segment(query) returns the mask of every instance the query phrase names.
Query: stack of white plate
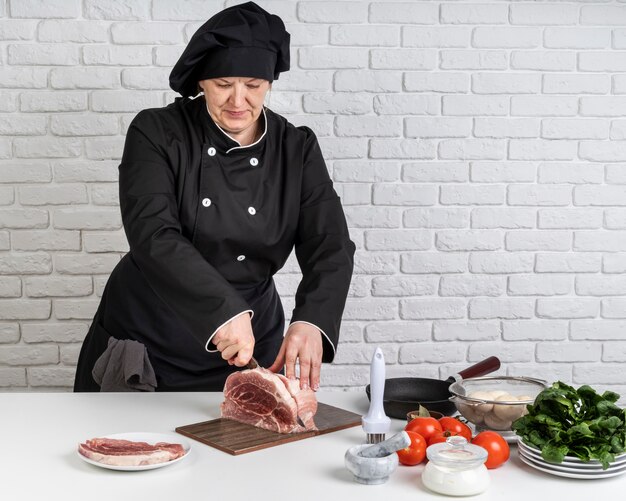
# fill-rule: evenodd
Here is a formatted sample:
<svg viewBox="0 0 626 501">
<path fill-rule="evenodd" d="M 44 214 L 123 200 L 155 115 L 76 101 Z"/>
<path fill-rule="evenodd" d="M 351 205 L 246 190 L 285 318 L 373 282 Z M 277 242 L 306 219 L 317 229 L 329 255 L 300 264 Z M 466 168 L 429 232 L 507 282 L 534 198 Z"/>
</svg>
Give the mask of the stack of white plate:
<svg viewBox="0 0 626 501">
<path fill-rule="evenodd" d="M 527 445 L 520 438 L 518 441 L 518 451 L 520 459 L 525 463 L 531 467 L 546 473 L 563 477 L 582 479 L 595 479 L 606 478 L 616 476 L 626 472 L 626 452 L 615 457 L 615 461 L 611 463 L 608 469 L 603 470 L 600 462 L 596 460 L 592 460 L 585 462 L 574 456 L 565 456 L 563 462 L 558 464 L 545 461 L 542 457 L 540 449 Z"/>
</svg>

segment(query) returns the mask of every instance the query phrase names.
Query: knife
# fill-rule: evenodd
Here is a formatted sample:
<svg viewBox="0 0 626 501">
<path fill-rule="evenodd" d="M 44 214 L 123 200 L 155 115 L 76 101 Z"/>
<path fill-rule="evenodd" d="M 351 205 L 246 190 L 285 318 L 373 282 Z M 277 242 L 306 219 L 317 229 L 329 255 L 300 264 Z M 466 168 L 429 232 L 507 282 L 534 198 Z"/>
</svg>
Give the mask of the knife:
<svg viewBox="0 0 626 501">
<path fill-rule="evenodd" d="M 259 367 L 259 365 L 257 361 L 254 357 L 251 357 L 248 363 L 245 367 L 247 369 L 255 369 Z"/>
</svg>

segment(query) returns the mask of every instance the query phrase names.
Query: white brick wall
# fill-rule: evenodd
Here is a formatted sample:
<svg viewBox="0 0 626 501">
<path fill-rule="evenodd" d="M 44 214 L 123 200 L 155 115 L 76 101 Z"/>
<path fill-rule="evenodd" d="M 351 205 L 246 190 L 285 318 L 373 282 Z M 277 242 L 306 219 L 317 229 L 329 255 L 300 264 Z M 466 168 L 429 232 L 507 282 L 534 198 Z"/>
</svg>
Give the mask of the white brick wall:
<svg viewBox="0 0 626 501">
<path fill-rule="evenodd" d="M 292 70 L 275 82 L 268 105 L 295 123 L 310 126 L 317 132 L 358 250 L 337 360 L 322 371 L 325 386 L 363 386 L 368 380 L 368 362 L 375 345 L 383 346 L 390 376 L 419 375 L 442 378 L 487 355 L 498 354 L 505 364 L 500 372 L 591 384 L 626 392 L 626 161 L 626 4 L 621 1 L 520 2 L 514 1 L 373 1 L 257 0 L 263 7 L 282 16 L 292 36 Z M 70 389 L 77 354 L 111 270 L 128 249 L 118 209 L 117 168 L 128 123 L 140 109 L 167 105 L 174 96 L 167 86 L 168 73 L 194 31 L 206 18 L 237 0 L 0 0 L 0 391 Z M 300 274 L 293 257 L 276 279 L 289 312 Z"/>
</svg>

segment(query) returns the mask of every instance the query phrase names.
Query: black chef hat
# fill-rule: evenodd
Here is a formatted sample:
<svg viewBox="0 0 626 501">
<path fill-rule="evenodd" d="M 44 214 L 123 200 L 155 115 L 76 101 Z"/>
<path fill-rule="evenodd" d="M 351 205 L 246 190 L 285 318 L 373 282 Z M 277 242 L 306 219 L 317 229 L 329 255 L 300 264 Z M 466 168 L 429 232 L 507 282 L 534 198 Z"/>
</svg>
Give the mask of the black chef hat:
<svg viewBox="0 0 626 501">
<path fill-rule="evenodd" d="M 247 2 L 223 10 L 212 17 L 196 31 L 170 74 L 170 87 L 184 97 L 197 94 L 197 82 L 204 79 L 234 76 L 260 78 L 271 81 L 278 78 L 280 72 L 287 71 L 290 65 L 290 56 L 289 49 L 290 35 L 280 17 L 269 13 L 253 2 Z"/>
</svg>

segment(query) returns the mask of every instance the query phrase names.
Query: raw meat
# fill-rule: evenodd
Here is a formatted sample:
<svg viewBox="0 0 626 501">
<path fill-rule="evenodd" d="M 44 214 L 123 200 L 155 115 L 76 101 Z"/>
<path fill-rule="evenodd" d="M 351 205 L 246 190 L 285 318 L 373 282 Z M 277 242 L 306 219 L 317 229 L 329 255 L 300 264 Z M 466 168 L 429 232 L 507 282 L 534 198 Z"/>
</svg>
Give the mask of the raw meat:
<svg viewBox="0 0 626 501">
<path fill-rule="evenodd" d="M 94 438 L 78 445 L 78 449 L 79 453 L 90 459 L 104 464 L 116 466 L 139 466 L 167 462 L 182 457 L 185 453 L 184 449 L 181 444 L 174 444 L 162 442 L 151 445 L 145 442 L 137 442 L 125 440 L 102 438 Z"/>
<path fill-rule="evenodd" d="M 292 380 L 263 368 L 257 368 L 233 373 L 227 378 L 224 389 L 225 400 L 221 405 L 221 413 L 222 417 L 235 420 L 280 433 L 292 433 L 317 430 L 313 418 L 317 410 L 317 401 L 314 392 L 309 389 L 301 391 L 298 380 Z"/>
</svg>

